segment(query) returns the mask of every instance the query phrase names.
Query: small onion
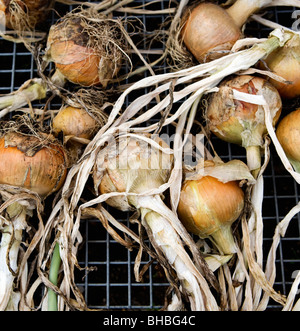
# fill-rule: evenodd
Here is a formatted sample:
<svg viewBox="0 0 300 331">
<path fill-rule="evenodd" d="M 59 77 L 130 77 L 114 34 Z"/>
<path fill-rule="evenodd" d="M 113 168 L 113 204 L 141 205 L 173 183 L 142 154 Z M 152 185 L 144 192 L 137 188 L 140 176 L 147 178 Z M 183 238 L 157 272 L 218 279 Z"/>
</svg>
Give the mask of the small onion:
<svg viewBox="0 0 300 331">
<path fill-rule="evenodd" d="M 66 150 L 68 153 L 69 165 L 73 164 L 78 161 L 83 151 L 83 147 L 88 143 L 93 136 L 100 124 L 95 117 L 91 116 L 85 109 L 71 106 L 68 106 L 61 109 L 53 119 L 52 124 L 53 133 L 57 138 L 61 132 L 63 135 L 63 139 Z"/>
<path fill-rule="evenodd" d="M 300 108 L 296 109 L 298 110 L 293 111 L 284 117 L 279 123 L 276 132 L 277 137 L 282 147 L 285 152 L 287 157 L 297 172 L 300 173 Z"/>
<path fill-rule="evenodd" d="M 65 151 L 58 143 L 53 142 L 42 142 L 39 138 L 14 132 L 9 132 L 0 138 L 0 183 L 25 188 L 37 193 L 41 196 L 45 197 L 59 189 L 62 185 L 65 179 L 67 171 L 67 159 Z"/>
<path fill-rule="evenodd" d="M 236 252 L 236 245 L 232 234 L 231 225 L 236 221 L 243 211 L 244 205 L 244 193 L 238 181 L 234 181 L 222 182 L 218 179 L 211 176 L 204 176 L 196 180 L 187 180 L 183 183 L 178 208 L 178 214 L 180 219 L 188 231 L 202 238 L 209 238 L 223 254 L 232 254 Z M 209 160 L 206 165 L 214 166 Z"/>
<path fill-rule="evenodd" d="M 3 12 L 5 15 L 5 23 L 8 28 L 14 28 L 18 21 L 22 22 L 22 18 L 26 20 L 26 24 L 31 28 L 33 28 L 37 25 L 45 21 L 50 9 L 53 7 L 54 1 L 52 0 L 0 0 L 0 12 Z"/>
<path fill-rule="evenodd" d="M 251 96 L 248 102 L 236 100 L 234 97 L 234 90 L 252 95 L 262 95 L 265 99 L 269 106 L 274 127 L 277 122 L 281 114 L 282 104 L 281 98 L 276 88 L 265 79 L 248 75 L 241 75 L 225 81 L 219 85 L 219 91 L 213 94 L 208 106 L 206 115 L 209 130 L 213 132 L 218 137 L 225 141 L 243 146 L 247 152 L 247 161 L 249 168 L 256 176 L 261 166 L 261 148 L 263 145 L 263 137 L 267 132 L 264 113 L 262 106 L 251 103 Z"/>
<path fill-rule="evenodd" d="M 288 83 L 283 83 L 278 81 L 274 79 L 270 80 L 272 84 L 276 87 L 280 94 L 282 98 L 288 99 L 295 98 L 300 96 L 300 38 L 299 34 L 295 34 L 283 47 L 279 48 L 270 54 L 264 61 L 269 69 L 276 74 L 280 76 L 285 79 Z"/>
<path fill-rule="evenodd" d="M 47 43 L 47 59 L 55 63 L 57 70 L 69 81 L 75 84 L 86 86 L 94 86 L 101 85 L 104 87 L 117 75 L 121 67 L 122 60 L 121 43 L 123 37 L 116 35 L 121 32 L 116 30 L 119 28 L 111 21 L 104 18 L 93 17 L 93 15 L 85 12 L 75 14 L 71 12 L 64 17 L 50 28 Z"/>
<path fill-rule="evenodd" d="M 57 136 L 61 131 L 66 136 L 73 136 L 79 138 L 90 139 L 98 126 L 97 120 L 93 117 L 84 109 L 71 106 L 67 106 L 60 110 L 57 114 L 53 119 L 52 123 L 53 133 Z"/>
</svg>

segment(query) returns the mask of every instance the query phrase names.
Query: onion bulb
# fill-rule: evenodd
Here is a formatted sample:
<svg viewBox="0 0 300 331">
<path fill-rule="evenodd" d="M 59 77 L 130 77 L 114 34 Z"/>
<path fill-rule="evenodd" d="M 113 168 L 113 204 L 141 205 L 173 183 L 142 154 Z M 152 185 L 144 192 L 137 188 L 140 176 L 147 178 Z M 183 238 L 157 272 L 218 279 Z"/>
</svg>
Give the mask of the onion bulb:
<svg viewBox="0 0 300 331">
<path fill-rule="evenodd" d="M 97 159 L 96 169 L 99 174 L 95 177 L 95 186 L 99 188 L 100 194 L 113 194 L 105 201 L 111 206 L 124 211 L 133 210 L 138 210 L 141 215 L 142 224 L 149 234 L 150 239 L 159 256 L 163 254 L 170 266 L 174 269 L 181 284 L 188 296 L 192 310 L 217 309 L 213 298 L 203 299 L 203 293 L 199 282 L 201 277 L 191 259 L 184 248 L 184 242 L 188 244 L 196 258 L 199 253 L 194 243 L 176 215 L 164 204 L 158 191 L 161 186 L 166 184 L 169 178 L 173 162 L 170 153 L 163 152 L 158 148 L 170 149 L 160 138 L 156 137 L 149 141 L 148 135 L 136 135 L 128 137 L 120 137 L 117 142 L 110 144 Z M 153 143 L 159 144 L 153 146 Z"/>
<path fill-rule="evenodd" d="M 70 12 L 50 28 L 47 42 L 46 59 L 55 63 L 56 69 L 70 82 L 83 86 L 92 86 L 101 85 L 104 87 L 117 75 L 121 67 L 123 54 L 121 50 L 123 41 L 122 35 L 119 24 L 98 14 L 94 14 L 87 10 L 83 10 L 78 12 Z"/>
<path fill-rule="evenodd" d="M 299 34 L 294 34 L 292 38 L 282 47 L 272 52 L 264 61 L 264 62 L 271 71 L 285 79 L 288 82 L 284 83 L 280 82 L 274 79 L 270 80 L 272 84 L 276 87 L 280 94 L 282 98 L 287 99 L 295 98 L 300 96 L 300 38 Z"/>
<path fill-rule="evenodd" d="M 54 1 L 52 0 L 0 0 L 0 13 L 2 12 L 5 18 L 6 27 L 11 29 L 20 28 L 25 28 L 19 25 L 25 23 L 30 29 L 34 29 L 37 25 L 45 21 L 48 14 L 54 3 Z"/>
<path fill-rule="evenodd" d="M 272 121 L 274 126 L 277 122 L 281 114 L 282 104 L 281 98 L 275 87 L 266 80 L 262 78 L 248 75 L 241 75 L 227 80 L 220 84 L 218 92 L 213 93 L 207 109 L 206 117 L 209 130 L 224 141 L 240 145 L 246 149 L 247 155 L 247 164 L 255 177 L 261 169 L 261 147 L 263 147 L 263 137 L 267 132 L 264 113 L 262 106 L 251 103 L 251 95 L 262 95 L 265 99 L 270 109 Z M 245 101 L 236 100 L 235 91 L 246 93 L 250 97 Z"/>
<path fill-rule="evenodd" d="M 208 2 L 203 2 L 188 9 L 186 14 L 183 18 L 181 35 L 184 43 L 187 48 L 199 62 L 205 62 L 213 60 L 227 54 L 231 49 L 235 42 L 243 36 L 242 31 L 242 27 L 250 16 L 261 8 L 272 5 L 272 0 L 237 0 L 229 8 L 225 9 L 218 5 Z"/>
<path fill-rule="evenodd" d="M 0 184 L 4 184 L 13 187 L 26 189 L 37 194 L 43 199 L 60 188 L 65 180 L 67 170 L 66 166 L 67 160 L 64 150 L 54 139 L 49 140 L 34 136 L 25 135 L 14 131 L 4 133 L 0 139 Z M 18 294 L 14 292 L 14 280 L 18 273 L 18 266 L 19 250 L 22 239 L 23 232 L 27 227 L 27 217 L 31 215 L 33 207 L 26 200 L 25 204 L 21 197 L 20 199 L 10 203 L 6 208 L 7 217 L 2 216 L 1 229 L 2 234 L 0 248 L 0 280 L 1 284 L 0 297 L 0 310 L 4 310 L 11 306 L 11 300 L 15 301 L 13 305 L 17 310 L 18 304 Z"/>
<path fill-rule="evenodd" d="M 64 144 L 68 153 L 69 164 L 74 164 L 78 160 L 82 153 L 83 146 L 89 143 L 93 135 L 99 127 L 100 125 L 95 116 L 92 116 L 86 109 L 70 106 L 66 106 L 59 110 L 59 111 L 53 119 L 52 122 L 52 126 L 53 134 L 58 137 L 61 132 L 63 134 L 63 138 Z"/>
<path fill-rule="evenodd" d="M 47 196 L 61 187 L 65 178 L 67 170 L 67 161 L 65 152 L 59 144 L 54 142 L 41 141 L 39 137 L 29 136 L 14 132 L 9 132 L 0 138 L 0 184 L 10 185 L 24 188 L 33 191 L 43 197 Z"/>
<path fill-rule="evenodd" d="M 182 187 L 178 209 L 178 214 L 180 219 L 188 231 L 202 238 L 208 238 L 213 242 L 220 252 L 226 255 L 232 254 L 236 252 L 236 246 L 231 229 L 231 225 L 238 219 L 242 212 L 244 207 L 244 193 L 242 189 L 239 185 L 239 181 L 233 180 L 223 182 L 213 176 L 205 175 L 205 167 L 215 167 L 213 161 L 205 161 L 204 170 L 204 175 L 197 179 L 191 180 L 185 180 Z"/>
<path fill-rule="evenodd" d="M 294 168 L 300 174 L 300 108 L 296 109 L 298 110 L 293 111 L 284 117 L 279 123 L 276 132 L 277 138 L 286 154 L 287 157 Z"/>
<path fill-rule="evenodd" d="M 53 131 L 54 135 L 58 135 L 61 132 L 63 132 L 64 136 L 68 136 L 86 139 L 90 139 L 93 135 L 98 126 L 98 122 L 97 122 L 96 118 L 89 114 L 85 109 L 71 106 L 67 106 L 62 108 L 53 119 L 52 124 Z"/>
</svg>

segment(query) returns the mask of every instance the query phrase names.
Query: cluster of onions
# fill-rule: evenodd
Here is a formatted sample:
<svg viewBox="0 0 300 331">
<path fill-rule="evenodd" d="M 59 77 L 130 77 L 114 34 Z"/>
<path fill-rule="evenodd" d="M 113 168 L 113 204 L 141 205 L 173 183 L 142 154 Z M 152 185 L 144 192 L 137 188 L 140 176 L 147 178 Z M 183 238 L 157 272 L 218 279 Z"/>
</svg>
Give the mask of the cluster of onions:
<svg viewBox="0 0 300 331">
<path fill-rule="evenodd" d="M 262 68 L 266 68 L 265 67 L 286 80 L 286 83 L 280 82 L 278 80 L 272 79 L 270 81 L 277 89 L 283 99 L 292 99 L 300 96 L 300 38 L 299 34 L 294 34 L 292 38 L 283 46 L 274 51 L 265 59 L 261 65 Z"/>
<path fill-rule="evenodd" d="M 123 58 L 124 40 L 120 27 L 120 22 L 114 21 L 100 14 L 95 13 L 88 10 L 71 11 L 55 24 L 51 26 L 48 36 L 46 54 L 45 59 L 54 63 L 58 71 L 69 81 L 76 84 L 84 86 L 90 86 L 101 85 L 104 87 L 117 75 L 121 67 Z"/>
<path fill-rule="evenodd" d="M 242 37 L 242 27 L 250 16 L 262 8 L 269 6 L 283 5 L 279 2 L 270 0 L 237 0 L 229 8 L 225 9 L 218 5 L 208 2 L 201 2 L 195 6 L 187 10 L 187 14 L 183 18 L 182 27 L 182 40 L 187 48 L 199 62 L 204 62 L 212 60 L 227 54 L 238 39 Z M 289 3 L 287 0 L 284 5 L 296 5 L 294 0 Z"/>
<path fill-rule="evenodd" d="M 277 138 L 290 162 L 293 166 L 296 172 L 300 173 L 300 107 L 287 115 L 280 121 L 277 128 L 276 133 Z"/>
<path fill-rule="evenodd" d="M 67 173 L 67 156 L 62 146 L 56 141 L 54 137 L 41 137 L 15 132 L 17 131 L 8 131 L 0 139 L 0 184 L 19 188 L 38 195 L 41 199 L 45 199 L 49 195 L 62 187 Z M 13 283 L 18 271 L 18 254 L 24 229 L 26 229 L 27 219 L 31 212 L 26 204 L 22 204 L 22 201 L 16 201 L 7 206 L 6 211 L 8 216 L 5 225 L 2 229 L 2 235 L 0 249 L 0 277 L 1 281 L 0 302 L 0 306 L 1 310 L 5 310 L 8 304 L 13 291 Z"/>
<path fill-rule="evenodd" d="M 0 0 L 0 12 L 5 18 L 6 27 L 11 29 L 20 28 L 20 24 L 26 24 L 26 26 L 32 30 L 40 23 L 44 22 L 54 4 L 55 0 Z"/>
<path fill-rule="evenodd" d="M 126 53 L 124 28 L 119 20 L 114 20 L 90 9 L 77 9 L 67 14 L 51 27 L 48 36 L 47 45 L 41 66 L 43 71 L 51 61 L 55 64 L 56 69 L 53 75 L 49 78 L 43 75 L 43 78 L 34 78 L 27 81 L 16 91 L 0 98 L 0 109 L 4 109 L 0 116 L 2 118 L 7 113 L 21 108 L 29 102 L 44 99 L 49 91 L 56 93 L 58 88 L 65 86 L 67 81 L 84 87 L 101 86 L 105 89 L 109 83 L 111 83 L 121 68 Z"/>
<path fill-rule="evenodd" d="M 218 92 L 213 93 L 206 112 L 207 124 L 210 131 L 223 140 L 235 144 L 240 145 L 246 149 L 248 167 L 256 178 L 261 168 L 261 149 L 264 143 L 263 138 L 267 131 L 264 112 L 262 106 L 252 103 L 250 99 L 258 95 L 262 95 L 265 99 L 270 109 L 273 126 L 276 124 L 281 114 L 282 106 L 281 98 L 276 88 L 265 79 L 249 75 L 241 75 L 224 81 L 220 84 Z M 238 94 L 242 91 L 242 95 Z"/>
<path fill-rule="evenodd" d="M 231 226 L 240 216 L 244 208 L 244 191 L 240 185 L 240 181 L 246 178 L 235 180 L 231 175 L 238 173 L 235 169 L 244 169 L 244 173 L 249 172 L 246 165 L 241 162 L 233 161 L 220 165 L 214 161 L 210 160 L 206 160 L 201 171 L 185 180 L 182 187 L 178 209 L 178 214 L 180 219 L 188 231 L 202 238 L 209 238 L 213 243 L 221 254 L 230 255 L 236 253 L 237 247 L 232 232 Z M 250 174 L 241 176 L 251 178 Z"/>
<path fill-rule="evenodd" d="M 149 235 L 148 236 L 159 256 L 164 256 L 167 262 L 175 271 L 183 290 L 189 299 L 192 310 L 218 310 L 214 297 L 209 295 L 207 282 L 201 284 L 202 276 L 184 247 L 184 243 L 188 245 L 196 262 L 199 253 L 197 248 L 190 236 L 177 217 L 162 201 L 160 189 L 167 184 L 173 163 L 168 145 L 157 136 L 150 140 L 148 135 L 136 135 L 122 137 L 108 145 L 97 159 L 96 166 L 95 185 L 101 195 L 108 194 L 106 201 L 109 205 L 123 211 L 138 210 L 141 216 L 142 223 Z M 167 149 L 169 153 L 163 152 Z"/>
</svg>

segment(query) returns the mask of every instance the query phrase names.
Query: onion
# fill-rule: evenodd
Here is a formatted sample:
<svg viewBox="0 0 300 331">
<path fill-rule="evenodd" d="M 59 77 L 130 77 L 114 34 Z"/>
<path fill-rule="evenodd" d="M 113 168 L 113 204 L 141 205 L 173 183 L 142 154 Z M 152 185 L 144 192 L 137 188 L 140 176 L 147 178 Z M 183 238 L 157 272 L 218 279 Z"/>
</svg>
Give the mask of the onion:
<svg viewBox="0 0 300 331">
<path fill-rule="evenodd" d="M 67 106 L 62 108 L 52 120 L 52 124 L 53 134 L 58 137 L 60 133 L 63 133 L 63 138 L 66 149 L 68 153 L 69 164 L 74 164 L 79 158 L 82 153 L 83 146 L 89 143 L 94 134 L 99 127 L 101 123 L 85 109 L 71 106 Z"/>
<path fill-rule="evenodd" d="M 39 137 L 26 135 L 12 131 L 4 134 L 0 139 L 0 184 L 3 184 L 28 190 L 39 195 L 42 200 L 60 188 L 65 180 L 67 170 L 66 165 L 67 159 L 63 148 L 53 139 L 49 140 L 43 139 Z M 20 203 L 18 200 L 8 205 L 6 209 L 8 216 L 8 221 L 3 223 L 2 234 L 0 249 L 0 279 L 1 283 L 0 298 L 0 310 L 4 310 L 13 296 L 13 283 L 18 271 L 18 254 L 23 231 L 27 226 L 26 218 L 31 212 L 29 203 L 25 204 L 20 197 Z M 7 257 L 10 257 L 8 262 Z"/>
<path fill-rule="evenodd" d="M 264 61 L 267 66 L 271 71 L 285 79 L 288 83 L 283 83 L 276 80 L 272 78 L 271 82 L 278 90 L 282 98 L 288 99 L 295 98 L 300 96 L 300 38 L 299 34 L 295 34 L 283 47 L 279 48 L 270 54 Z"/>
<path fill-rule="evenodd" d="M 159 150 L 156 146 L 151 146 L 149 140 L 145 141 L 145 136 L 135 135 L 135 136 L 120 138 L 116 145 L 112 144 L 105 148 L 105 152 L 97 160 L 97 169 L 104 169 L 104 173 L 95 182 L 96 187 L 99 187 L 100 194 L 112 194 L 106 201 L 110 205 L 123 211 L 138 210 L 141 215 L 143 225 L 149 234 L 150 239 L 159 256 L 164 255 L 171 267 L 175 270 L 183 288 L 189 298 L 192 310 L 204 310 L 214 310 L 218 309 L 213 296 L 205 299 L 207 284 L 202 282 L 202 277 L 184 248 L 183 242 L 187 242 L 195 258 L 198 254 L 198 249 L 194 245 L 192 240 L 176 216 L 163 202 L 158 191 L 160 187 L 168 182 L 172 165 L 172 156 Z M 168 149 L 167 145 L 158 137 L 152 140 L 164 149 Z"/>
<path fill-rule="evenodd" d="M 214 161 L 205 161 L 204 170 L 204 175 L 198 179 L 192 180 L 185 180 L 182 187 L 178 209 L 178 214 L 180 219 L 188 231 L 202 238 L 209 238 L 215 245 L 221 253 L 228 255 L 236 253 L 236 245 L 232 234 L 231 225 L 236 221 L 243 211 L 244 205 L 244 193 L 242 189 L 239 185 L 239 181 L 232 180 L 225 182 L 220 181 L 219 179 L 205 174 L 205 167 L 215 167 Z"/>
<path fill-rule="evenodd" d="M 87 10 L 70 12 L 50 28 L 47 42 L 46 59 L 55 63 L 57 70 L 70 82 L 84 86 L 90 86 L 101 85 L 104 87 L 117 75 L 121 67 L 123 54 L 121 50 L 124 46 L 121 44 L 124 42 L 120 28 L 120 24 L 101 15 L 93 13 Z"/>
<path fill-rule="evenodd" d="M 218 137 L 225 141 L 243 146 L 246 150 L 247 154 L 247 163 L 255 178 L 261 169 L 261 147 L 263 147 L 263 137 L 267 132 L 265 121 L 264 111 L 262 107 L 251 102 L 251 96 L 261 95 L 264 97 L 270 108 L 272 120 L 274 127 L 280 117 L 282 106 L 282 102 L 279 94 L 275 87 L 266 80 L 262 78 L 248 75 L 242 75 L 227 80 L 220 84 L 219 91 L 213 94 L 209 103 L 206 115 L 209 130 L 213 132 Z M 237 95 L 239 91 L 250 96 L 244 101 L 237 100 Z"/>
<path fill-rule="evenodd" d="M 24 19 L 26 24 L 30 29 L 34 29 L 37 25 L 45 21 L 50 9 L 54 6 L 54 0 L 0 0 L 0 13 L 2 12 L 5 16 L 5 22 L 7 27 L 11 29 L 22 28 L 20 24 L 24 23 Z"/>
<path fill-rule="evenodd" d="M 95 117 L 91 116 L 85 109 L 71 106 L 63 107 L 53 119 L 52 123 L 53 133 L 57 136 L 61 131 L 66 136 L 68 136 L 86 139 L 91 139 L 96 130 L 98 126 L 98 123 Z"/>
<path fill-rule="evenodd" d="M 64 151 L 61 146 L 53 142 L 44 146 L 39 138 L 25 135 L 13 132 L 9 132 L 0 139 L 0 183 L 25 188 L 39 194 L 40 196 L 45 197 L 57 190 L 62 186 L 66 175 L 66 156 Z"/>
<path fill-rule="evenodd" d="M 284 117 L 279 123 L 276 132 L 277 137 L 287 157 L 294 168 L 300 174 L 300 108 L 296 109 L 298 110 L 293 111 Z"/>
<path fill-rule="evenodd" d="M 275 5 L 272 0 L 237 0 L 229 8 L 225 9 L 216 4 L 207 2 L 203 2 L 187 10 L 187 14 L 183 17 L 182 40 L 187 48 L 199 62 L 206 62 L 220 57 L 228 53 L 237 40 L 243 36 L 241 29 L 251 15 L 264 7 Z M 284 5 L 289 6 L 288 1 Z"/>
</svg>

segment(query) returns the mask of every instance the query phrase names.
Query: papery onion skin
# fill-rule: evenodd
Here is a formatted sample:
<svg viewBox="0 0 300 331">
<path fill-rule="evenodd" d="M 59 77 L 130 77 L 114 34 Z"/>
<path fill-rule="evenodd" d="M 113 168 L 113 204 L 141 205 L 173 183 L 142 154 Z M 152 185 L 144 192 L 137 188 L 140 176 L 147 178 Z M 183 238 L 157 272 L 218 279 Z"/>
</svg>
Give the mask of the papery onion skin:
<svg viewBox="0 0 300 331">
<path fill-rule="evenodd" d="M 110 147 L 110 151 L 101 167 L 106 169 L 99 185 L 99 192 L 102 194 L 113 192 L 125 192 L 142 193 L 149 190 L 157 188 L 166 183 L 170 174 L 173 159 L 172 155 L 165 154 L 155 148 L 149 148 L 149 144 L 141 140 L 129 137 L 121 140 L 120 145 L 114 146 L 123 153 L 114 155 Z M 136 202 L 134 196 L 130 197 L 125 197 L 121 196 L 106 200 L 108 204 L 123 211 L 128 211 L 134 209 Z M 164 148 L 168 147 L 164 141 L 158 137 L 155 137 L 154 141 Z"/>
<path fill-rule="evenodd" d="M 5 12 L 6 24 L 7 28 L 14 29 L 15 19 L 14 14 L 11 12 L 10 7 L 13 2 L 23 10 L 28 16 L 28 23 L 32 28 L 39 24 L 44 22 L 46 18 L 49 13 L 49 9 L 53 7 L 54 1 L 52 0 L 14 0 L 16 1 L 8 0 L 0 0 L 0 12 Z"/>
<path fill-rule="evenodd" d="M 189 50 L 199 62 L 206 62 L 222 56 L 228 53 L 236 41 L 241 38 L 242 35 L 239 27 L 235 23 L 231 16 L 224 9 L 217 5 L 210 3 L 201 3 L 194 8 L 192 8 L 182 30 L 182 38 L 184 43 Z"/>
<path fill-rule="evenodd" d="M 45 197 L 61 188 L 64 182 L 67 172 L 67 157 L 64 150 L 61 146 L 54 142 L 41 146 L 39 138 L 28 136 L 14 132 L 9 132 L 0 138 L 0 183 L 25 188 L 37 193 L 41 196 Z M 32 149 L 33 147 L 38 149 Z"/>
<path fill-rule="evenodd" d="M 97 127 L 97 122 L 85 109 L 73 107 L 71 106 L 67 106 L 59 111 L 57 115 L 53 119 L 52 123 L 53 133 L 57 136 L 61 131 L 66 136 L 72 136 L 80 138 L 90 139 L 95 131 Z"/>
<path fill-rule="evenodd" d="M 80 18 L 69 18 L 59 22 L 51 27 L 49 33 L 47 43 L 47 58 L 55 63 L 56 67 L 65 78 L 71 82 L 83 86 L 94 86 L 101 85 L 104 87 L 117 75 L 121 67 L 121 51 L 116 54 L 107 54 L 104 48 L 100 49 L 97 45 L 93 45 L 87 32 L 85 31 Z M 98 35 L 101 36 L 101 30 Z"/>
<path fill-rule="evenodd" d="M 292 99 L 300 96 L 300 35 L 295 34 L 292 39 L 287 42 L 283 47 L 279 48 L 270 54 L 264 61 L 264 62 L 270 70 L 287 81 L 287 83 L 283 83 L 273 79 L 270 80 L 272 84 L 276 87 L 280 94 L 282 98 L 287 99 Z"/>
<path fill-rule="evenodd" d="M 235 89 L 241 92 L 247 93 L 255 95 L 262 94 L 265 98 L 270 108 L 273 124 L 276 124 L 281 114 L 282 106 L 281 98 L 276 88 L 265 79 L 258 77 L 246 75 L 242 75 L 226 81 L 219 85 L 219 92 L 214 93 L 210 101 L 206 114 L 209 128 L 216 136 L 228 142 L 238 144 L 247 147 L 255 143 L 260 146 L 262 137 L 267 131 L 264 118 L 264 112 L 261 106 L 233 99 L 232 89 Z M 252 136 L 251 140 L 246 136 L 247 130 Z M 245 141 L 243 141 L 243 134 L 245 137 Z"/>
<path fill-rule="evenodd" d="M 279 123 L 277 127 L 276 134 L 277 138 L 288 158 L 294 167 L 296 171 L 300 173 L 300 108 L 296 109 L 298 110 L 293 111 L 284 117 Z"/>
</svg>

